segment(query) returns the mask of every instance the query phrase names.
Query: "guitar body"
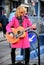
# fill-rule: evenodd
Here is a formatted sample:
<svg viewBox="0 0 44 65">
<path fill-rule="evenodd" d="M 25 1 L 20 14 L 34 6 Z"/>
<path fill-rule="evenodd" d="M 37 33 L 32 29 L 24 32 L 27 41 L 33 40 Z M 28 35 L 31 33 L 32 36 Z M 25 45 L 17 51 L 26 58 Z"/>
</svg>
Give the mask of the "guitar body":
<svg viewBox="0 0 44 65">
<path fill-rule="evenodd" d="M 6 37 L 7 41 L 11 44 L 13 44 L 19 41 L 19 38 L 16 39 L 16 38 L 9 35 L 11 34 L 7 33 L 6 33 Z"/>
<path fill-rule="evenodd" d="M 9 43 L 14 44 L 18 42 L 19 42 L 20 39 L 25 37 L 26 36 L 26 32 L 25 32 L 23 27 L 21 26 L 19 26 L 19 27 L 15 29 L 16 28 L 11 28 L 13 33 L 16 35 L 16 34 L 19 35 L 17 39 L 15 36 L 13 37 L 9 35 L 11 34 L 7 33 L 6 34 L 6 38 Z M 21 35 L 22 30 L 23 32 Z M 20 31 L 21 31 L 21 32 L 20 33 Z"/>
<path fill-rule="evenodd" d="M 26 36 L 26 32 L 24 31 L 25 29 L 21 26 L 17 28 L 17 33 L 19 31 L 23 31 L 23 34 L 21 34 L 20 38 L 22 38 Z"/>
</svg>

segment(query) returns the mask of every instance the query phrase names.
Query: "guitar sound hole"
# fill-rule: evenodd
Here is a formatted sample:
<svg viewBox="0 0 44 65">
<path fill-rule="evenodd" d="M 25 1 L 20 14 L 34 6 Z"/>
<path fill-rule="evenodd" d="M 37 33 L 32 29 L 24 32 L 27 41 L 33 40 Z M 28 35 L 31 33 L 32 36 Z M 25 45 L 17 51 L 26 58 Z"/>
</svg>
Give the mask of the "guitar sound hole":
<svg viewBox="0 0 44 65">
<path fill-rule="evenodd" d="M 18 31 L 17 34 L 20 34 L 21 32 L 22 31 Z"/>
</svg>

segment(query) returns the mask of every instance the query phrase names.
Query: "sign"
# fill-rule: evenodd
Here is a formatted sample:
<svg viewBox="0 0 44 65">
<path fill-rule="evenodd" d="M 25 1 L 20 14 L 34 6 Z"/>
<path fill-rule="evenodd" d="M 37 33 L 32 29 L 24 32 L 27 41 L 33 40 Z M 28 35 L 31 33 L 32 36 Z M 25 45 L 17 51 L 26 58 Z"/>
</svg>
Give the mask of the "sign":
<svg viewBox="0 0 44 65">
<path fill-rule="evenodd" d="M 29 42 L 32 43 L 33 43 L 37 41 L 37 38 L 35 33 L 30 33 L 28 34 Z"/>
</svg>

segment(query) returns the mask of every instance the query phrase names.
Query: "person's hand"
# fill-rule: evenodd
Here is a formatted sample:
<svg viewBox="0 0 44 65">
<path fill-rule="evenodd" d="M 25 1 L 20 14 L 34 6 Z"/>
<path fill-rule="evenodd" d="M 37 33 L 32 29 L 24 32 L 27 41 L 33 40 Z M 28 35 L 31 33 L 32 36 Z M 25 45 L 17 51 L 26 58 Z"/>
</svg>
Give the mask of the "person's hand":
<svg viewBox="0 0 44 65">
<path fill-rule="evenodd" d="M 14 37 L 14 34 L 11 32 L 9 33 L 11 37 Z"/>
<path fill-rule="evenodd" d="M 33 30 L 36 30 L 36 24 L 33 24 L 32 27 Z"/>
</svg>

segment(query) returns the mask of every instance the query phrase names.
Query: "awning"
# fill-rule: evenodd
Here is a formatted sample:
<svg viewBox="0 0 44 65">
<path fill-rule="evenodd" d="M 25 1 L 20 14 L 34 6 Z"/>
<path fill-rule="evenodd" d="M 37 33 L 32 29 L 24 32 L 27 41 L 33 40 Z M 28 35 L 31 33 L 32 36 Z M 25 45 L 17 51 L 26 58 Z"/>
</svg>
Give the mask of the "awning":
<svg viewBox="0 0 44 65">
<path fill-rule="evenodd" d="M 21 4 L 21 6 L 28 7 L 30 6 L 27 4 Z"/>
</svg>

